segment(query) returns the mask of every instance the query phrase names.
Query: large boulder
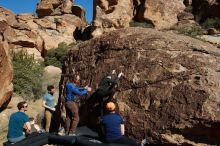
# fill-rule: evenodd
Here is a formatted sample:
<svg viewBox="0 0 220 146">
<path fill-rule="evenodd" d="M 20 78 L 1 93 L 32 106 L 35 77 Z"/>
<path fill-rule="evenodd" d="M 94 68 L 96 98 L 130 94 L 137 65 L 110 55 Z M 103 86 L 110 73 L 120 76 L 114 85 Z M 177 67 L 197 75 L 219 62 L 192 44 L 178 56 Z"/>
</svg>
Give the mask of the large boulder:
<svg viewBox="0 0 220 146">
<path fill-rule="evenodd" d="M 216 47 L 198 40 L 185 36 L 177 35 L 170 32 L 160 32 L 152 29 L 134 28 L 127 28 L 110 32 L 74 47 L 68 54 L 64 64 L 62 81 L 64 85 L 68 79 L 68 75 L 79 73 L 82 79 L 87 81 L 94 89 L 103 77 L 114 69 L 118 72 L 122 71 L 124 75 L 120 80 L 116 93 L 114 97 L 118 104 L 120 114 L 125 118 L 126 134 L 140 140 L 146 136 L 151 139 L 150 143 L 160 143 L 165 141 L 161 134 L 178 134 L 184 138 L 193 141 L 214 144 L 219 143 L 220 115 L 219 107 L 220 101 L 220 94 L 219 90 L 220 80 L 219 66 L 220 56 L 220 51 Z M 80 113 L 81 123 L 94 128 L 97 126 L 97 122 L 100 111 L 96 107 L 96 101 L 90 98 L 81 103 Z M 206 139 L 207 141 L 201 140 Z"/>
<path fill-rule="evenodd" d="M 177 0 L 165 0 L 167 1 L 159 0 L 113 0 L 115 1 L 109 0 L 94 0 L 94 5 L 93 10 L 94 8 L 93 26 L 91 36 L 94 37 L 100 36 L 102 34 L 116 29 L 128 27 L 132 19 L 136 21 L 146 23 L 146 22 L 151 24 L 157 29 L 165 29 L 169 28 L 173 26 L 178 22 L 178 17 L 177 19 L 178 14 L 184 11 L 185 7 L 183 3 L 183 1 Z"/>
<path fill-rule="evenodd" d="M 6 20 L 9 25 L 12 25 L 17 22 L 15 15 L 16 17 L 16 14 L 15 14 L 9 10 L 5 8 L 1 7 L 0 8 L 0 16 L 1 20 L 0 18 L 1 21 L 2 17 Z M 1 26 L 2 28 L 2 25 Z"/>
<path fill-rule="evenodd" d="M 1 24 L 0 32 L 2 36 L 8 43 L 10 49 L 18 49 L 23 48 L 29 52 L 29 54 L 34 54 L 36 60 L 42 60 L 44 59 L 40 56 L 44 56 L 46 52 L 50 49 L 57 48 L 59 43 L 65 42 L 63 43 L 69 44 L 75 42 L 76 40 L 74 35 L 76 30 L 81 31 L 86 26 L 85 13 L 83 9 L 77 6 L 73 7 L 73 3 L 72 0 L 62 0 L 64 1 L 56 0 L 48 1 L 42 0 L 38 5 L 37 10 L 39 17 L 33 14 L 28 14 L 26 13 L 17 15 L 6 9 L 0 7 L 0 26 Z"/>
<path fill-rule="evenodd" d="M 0 41 L 0 75 L 1 73 L 0 78 L 0 111 L 6 107 L 9 102 L 10 101 L 13 89 L 12 78 L 13 78 L 12 67 L 11 60 L 10 62 L 9 50 L 7 42 Z"/>
<path fill-rule="evenodd" d="M 127 27 L 129 27 L 129 22 L 132 20 L 133 16 L 133 4 L 132 0 L 118 0 L 114 1 L 110 0 L 94 0 L 94 4 L 93 8 L 94 10 L 93 31 L 91 35 L 94 37 L 98 36 L 106 32 L 108 32 L 117 29 Z"/>
<path fill-rule="evenodd" d="M 16 23 L 17 23 L 15 16 L 16 15 L 9 10 L 2 7 L 0 7 L 0 24 L 1 28 L 0 29 L 0 33 L 2 33 L 10 26 L 8 25 L 12 25 Z"/>
<path fill-rule="evenodd" d="M 9 51 L 9 46 L 7 40 L 4 36 L 4 34 L 6 31 L 6 30 L 10 28 L 9 24 L 14 24 L 15 20 L 15 15 L 10 11 L 1 7 L 0 8 L 0 26 L 1 24 L 0 33 L 0 75 L 0 112 L 7 107 L 7 105 L 11 99 L 12 91 L 13 93 L 13 89 L 12 78 L 13 80 L 12 65 L 10 60 Z"/>
<path fill-rule="evenodd" d="M 8 25 L 7 21 L 4 17 L 0 17 L 0 24 L 1 26 L 0 31 L 1 33 L 5 31 L 7 29 Z"/>
<path fill-rule="evenodd" d="M 220 18 L 220 4 L 219 0 L 193 0 L 192 2 L 193 10 L 196 15 L 198 20 L 203 21 L 207 18 L 213 17 L 211 18 L 215 18 L 214 17 Z"/>
<path fill-rule="evenodd" d="M 141 1 L 141 3 L 137 11 L 137 14 L 136 19 L 139 21 L 147 21 L 152 23 L 156 29 L 162 29 L 169 28 L 176 24 L 178 22 L 177 15 L 183 11 L 185 7 L 183 3 L 183 1 L 177 0 L 165 0 L 167 1 L 161 0 L 147 0 L 145 1 Z"/>
<path fill-rule="evenodd" d="M 49 0 L 42 0 L 38 3 L 36 12 L 38 15 L 38 17 L 50 16 L 53 15 L 70 14 L 72 13 L 72 8 L 73 4 L 72 0 L 65 0 L 59 1 L 61 0 L 53 0 L 47 1 Z"/>
<path fill-rule="evenodd" d="M 48 66 L 44 68 L 43 80 L 42 85 L 43 89 L 45 92 L 46 94 L 47 90 L 47 86 L 50 85 L 54 85 L 56 89 L 57 89 L 57 88 L 59 85 L 60 78 L 61 76 L 61 72 L 62 72 L 60 68 L 53 66 Z M 56 90 L 55 92 L 55 96 L 57 100 L 58 95 L 58 91 L 60 90 Z"/>
<path fill-rule="evenodd" d="M 77 16 L 86 22 L 85 13 L 86 13 L 84 8 L 80 6 L 76 5 L 72 7 L 72 13 L 76 16 Z"/>
</svg>

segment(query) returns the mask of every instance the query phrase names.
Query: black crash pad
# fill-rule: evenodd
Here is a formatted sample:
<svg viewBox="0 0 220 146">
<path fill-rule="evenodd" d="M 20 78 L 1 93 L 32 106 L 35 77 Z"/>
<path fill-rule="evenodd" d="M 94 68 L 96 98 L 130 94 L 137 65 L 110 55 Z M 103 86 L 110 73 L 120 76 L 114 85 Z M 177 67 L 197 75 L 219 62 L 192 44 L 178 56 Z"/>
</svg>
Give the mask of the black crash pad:
<svg viewBox="0 0 220 146">
<path fill-rule="evenodd" d="M 3 143 L 3 146 L 41 146 L 47 144 L 48 144 L 48 138 L 50 134 L 48 133 L 32 133 L 32 134 L 23 140 L 13 144 L 9 142 L 7 142 Z"/>
</svg>

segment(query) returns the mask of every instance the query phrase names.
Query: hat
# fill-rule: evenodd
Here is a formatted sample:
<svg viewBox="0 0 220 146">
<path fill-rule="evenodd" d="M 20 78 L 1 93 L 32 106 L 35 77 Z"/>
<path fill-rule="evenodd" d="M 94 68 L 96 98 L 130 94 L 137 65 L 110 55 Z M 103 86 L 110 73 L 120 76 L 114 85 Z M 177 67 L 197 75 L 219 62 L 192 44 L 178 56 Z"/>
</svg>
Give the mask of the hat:
<svg viewBox="0 0 220 146">
<path fill-rule="evenodd" d="M 116 106 L 115 105 L 113 102 L 108 102 L 106 105 L 106 109 L 109 111 L 114 111 Z"/>
</svg>

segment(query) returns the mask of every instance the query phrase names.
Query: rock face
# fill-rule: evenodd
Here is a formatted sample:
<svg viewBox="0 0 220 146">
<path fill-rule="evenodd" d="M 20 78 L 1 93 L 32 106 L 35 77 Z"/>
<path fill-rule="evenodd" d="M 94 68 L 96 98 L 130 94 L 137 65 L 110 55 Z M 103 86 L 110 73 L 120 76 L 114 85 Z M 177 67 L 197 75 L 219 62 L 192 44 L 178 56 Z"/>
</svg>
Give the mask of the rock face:
<svg viewBox="0 0 220 146">
<path fill-rule="evenodd" d="M 138 0 L 113 0 L 115 1 L 109 0 L 94 0 L 94 10 L 93 29 L 92 36 L 95 37 L 100 35 L 106 32 L 120 28 L 128 27 L 132 19 L 135 19 L 135 21 L 146 22 L 148 22 L 152 24 L 156 29 L 160 29 L 169 28 L 178 22 L 177 15 L 184 10 L 185 6 L 184 7 L 183 1 L 177 0 L 169 0 L 165 1 L 161 0 L 147 0 L 142 1 Z"/>
<path fill-rule="evenodd" d="M 118 72 L 123 71 L 124 75 L 120 80 L 119 86 L 114 97 L 118 104 L 119 111 L 125 119 L 126 130 L 126 134 L 140 140 L 147 136 L 151 143 L 160 143 L 166 142 L 161 134 L 175 134 L 182 135 L 184 139 L 204 143 L 214 144 L 219 143 L 220 138 L 218 133 L 220 128 L 220 113 L 219 109 L 220 99 L 220 94 L 219 90 L 220 80 L 219 64 L 220 58 L 220 51 L 215 47 L 195 39 L 170 33 L 159 32 L 152 29 L 129 28 L 125 29 L 116 30 L 81 44 L 72 49 L 68 54 L 64 64 L 63 73 L 65 75 L 73 74 L 77 72 L 81 75 L 81 78 L 89 82 L 94 89 L 103 77 L 114 69 Z M 100 111 L 95 105 L 96 100 L 90 98 L 81 102 L 81 124 L 86 124 L 92 127 L 96 127 L 97 121 Z M 64 84 L 68 79 L 67 75 L 61 80 Z"/>
<path fill-rule="evenodd" d="M 56 15 L 67 14 L 71 14 L 72 12 L 72 8 L 73 4 L 72 0 L 49 0 L 51 1 L 46 0 L 42 0 L 38 3 L 36 13 L 37 13 L 39 17 L 49 16 Z"/>
<path fill-rule="evenodd" d="M 147 0 L 145 1 L 141 1 L 140 8 L 137 13 L 137 19 L 140 21 L 149 21 L 154 25 L 156 29 L 160 29 L 169 28 L 174 25 L 178 22 L 177 15 L 184 10 L 185 7 L 182 1 L 178 0 L 165 0 L 167 1 L 159 0 Z"/>
<path fill-rule="evenodd" d="M 80 20 L 84 20 L 86 23 L 85 13 L 86 13 L 84 8 L 83 8 L 80 6 L 73 6 L 72 9 L 72 13 L 80 18 L 82 19 Z"/>
<path fill-rule="evenodd" d="M 94 0 L 94 20 L 93 24 L 94 30 L 92 33 L 92 35 L 93 37 L 98 36 L 106 32 L 108 32 L 117 29 L 127 27 L 129 27 L 129 23 L 132 19 L 133 15 L 133 4 L 132 0 L 113 0 L 115 1 L 109 0 Z"/>
<path fill-rule="evenodd" d="M 0 94 L 0 111 L 6 107 L 8 102 L 10 101 L 12 93 L 13 88 L 12 81 L 13 76 L 12 71 L 12 65 L 10 59 L 8 47 L 6 42 L 0 41 L 0 75 Z"/>
<path fill-rule="evenodd" d="M 49 2 L 42 0 L 38 7 L 38 12 L 40 13 L 41 19 L 33 14 L 21 14 L 17 15 L 8 10 L 4 8 L 0 7 L 0 44 L 0 92 L 0 108 L 5 108 L 5 106 L 10 99 L 12 92 L 12 67 L 10 62 L 9 53 L 8 55 L 9 50 L 19 50 L 23 49 L 27 51 L 28 54 L 34 54 L 35 60 L 43 60 L 42 56 L 43 56 L 46 51 L 53 48 L 57 48 L 59 43 L 64 42 L 68 44 L 72 43 L 76 41 L 73 35 L 76 29 L 79 30 L 83 28 L 86 24 L 85 17 L 83 12 L 80 13 L 80 9 L 76 7 L 73 7 L 73 3 L 69 0 L 59 1 L 54 0 Z M 53 6 L 54 12 L 44 14 L 41 6 L 50 7 L 48 6 Z M 79 16 L 77 16 L 72 13 L 72 9 L 78 9 L 73 13 L 78 13 Z M 46 16 L 50 14 L 56 16 Z M 56 13 L 59 9 L 60 13 Z"/>
<path fill-rule="evenodd" d="M 220 18 L 220 4 L 219 0 L 194 0 L 192 1 L 193 9 L 194 12 L 197 16 L 198 14 L 198 20 L 204 21 L 206 18 L 210 18 L 210 17 L 214 18 L 215 17 Z"/>
<path fill-rule="evenodd" d="M 26 49 L 29 54 L 34 54 L 36 60 L 42 60 L 41 54 L 42 56 L 48 50 L 57 47 L 59 43 L 64 42 L 67 44 L 69 44 L 75 41 L 75 39 L 73 35 L 76 29 L 79 30 L 86 26 L 85 13 L 82 11 L 80 14 L 80 9 L 77 7 L 73 7 L 73 3 L 70 1 L 50 1 L 50 2 L 42 0 L 39 4 L 37 10 L 41 18 L 38 17 L 32 14 L 22 14 L 16 15 L 4 8 L 0 8 L 1 13 L 0 16 L 0 22 L 1 26 L 0 30 L 2 33 L 2 35 L 9 44 L 9 49 Z M 53 11 L 59 11 L 60 13 L 53 14 L 56 12 L 51 13 L 47 12 L 43 13 L 48 9 L 49 6 L 53 6 L 57 8 Z M 72 14 L 72 9 L 74 13 L 77 13 L 77 15 Z M 41 7 L 46 6 L 43 8 Z M 55 16 L 48 16 L 53 15 Z"/>
<path fill-rule="evenodd" d="M 61 74 L 61 69 L 57 67 L 52 66 L 48 66 L 44 68 L 44 72 L 43 77 L 42 87 L 46 94 L 47 90 L 47 86 L 50 85 L 55 85 L 53 86 L 58 87 L 59 85 L 60 78 Z M 58 96 L 58 92 L 60 91 L 56 90 L 54 95 L 57 99 Z"/>
</svg>

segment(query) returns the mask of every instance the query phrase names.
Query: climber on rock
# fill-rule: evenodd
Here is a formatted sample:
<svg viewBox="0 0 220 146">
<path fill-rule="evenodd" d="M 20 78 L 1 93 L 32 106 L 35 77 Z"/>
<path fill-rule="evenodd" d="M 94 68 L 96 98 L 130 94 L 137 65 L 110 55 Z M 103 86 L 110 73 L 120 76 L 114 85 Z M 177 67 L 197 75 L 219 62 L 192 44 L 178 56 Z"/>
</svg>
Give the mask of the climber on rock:
<svg viewBox="0 0 220 146">
<path fill-rule="evenodd" d="M 95 97 L 97 100 L 98 98 L 98 100 L 101 105 L 102 108 L 103 106 L 103 104 L 105 100 L 105 98 L 107 98 L 106 102 L 112 100 L 115 92 L 115 87 L 118 82 L 120 78 L 123 74 L 124 73 L 120 72 L 117 77 L 116 72 L 114 69 L 111 74 L 109 74 L 102 79 L 98 86 L 98 89 L 95 91 L 91 97 Z"/>
</svg>

